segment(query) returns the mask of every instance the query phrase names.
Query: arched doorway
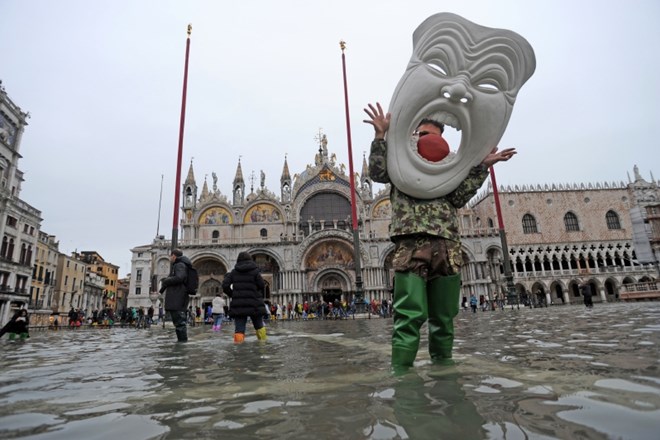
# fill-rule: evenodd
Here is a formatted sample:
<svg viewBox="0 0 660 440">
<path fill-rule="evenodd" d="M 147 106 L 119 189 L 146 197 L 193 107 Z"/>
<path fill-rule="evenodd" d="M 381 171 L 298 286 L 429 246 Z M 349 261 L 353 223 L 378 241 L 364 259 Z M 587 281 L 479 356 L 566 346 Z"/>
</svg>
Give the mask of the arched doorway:
<svg viewBox="0 0 660 440">
<path fill-rule="evenodd" d="M 217 293 L 222 293 L 222 280 L 227 272 L 227 268 L 224 263 L 215 258 L 209 256 L 205 256 L 193 262 L 193 266 L 197 269 L 199 277 L 199 284 L 198 295 L 191 298 L 190 304 L 193 308 L 200 307 L 203 313 L 208 309 Z"/>
<path fill-rule="evenodd" d="M 257 252 L 251 255 L 259 268 L 266 284 L 265 289 L 265 298 L 270 299 L 273 290 L 278 291 L 278 287 L 276 284 L 279 278 L 280 267 L 276 259 L 272 256 L 266 253 L 261 252 Z"/>
<path fill-rule="evenodd" d="M 605 282 L 605 290 L 608 301 L 618 301 L 619 297 L 619 294 L 616 282 L 616 280 L 608 278 Z"/>
<path fill-rule="evenodd" d="M 318 287 L 321 292 L 322 300 L 327 303 L 333 303 L 338 300 L 339 301 L 347 298 L 342 298 L 342 294 L 346 289 L 346 283 L 343 277 L 336 273 L 330 272 L 321 276 L 318 282 Z"/>
<path fill-rule="evenodd" d="M 543 306 L 547 307 L 546 295 L 545 288 L 542 284 L 537 282 L 532 286 L 531 299 L 532 303 L 534 307 L 543 307 Z"/>
<path fill-rule="evenodd" d="M 555 282 L 551 287 L 551 291 L 554 292 L 554 298 L 553 303 L 558 303 L 565 304 L 564 291 L 562 286 L 559 282 Z"/>
<path fill-rule="evenodd" d="M 212 297 L 219 293 L 222 293 L 222 288 L 221 281 L 217 279 L 211 278 L 206 280 L 200 284 L 200 287 L 198 293 L 206 297 Z"/>
<path fill-rule="evenodd" d="M 579 289 L 579 285 L 578 281 L 572 280 L 569 285 L 569 289 L 571 293 L 573 298 L 579 298 L 582 296 Z"/>
</svg>

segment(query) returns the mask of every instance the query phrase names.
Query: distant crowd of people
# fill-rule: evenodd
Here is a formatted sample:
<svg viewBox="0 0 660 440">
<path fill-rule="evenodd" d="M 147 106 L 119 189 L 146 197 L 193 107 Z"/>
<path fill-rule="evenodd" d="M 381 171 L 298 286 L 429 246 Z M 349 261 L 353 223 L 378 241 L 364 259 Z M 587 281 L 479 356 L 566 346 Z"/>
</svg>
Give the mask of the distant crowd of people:
<svg viewBox="0 0 660 440">
<path fill-rule="evenodd" d="M 267 321 L 325 319 L 346 319 L 351 317 L 359 310 L 354 301 L 349 303 L 345 300 L 336 299 L 332 301 L 326 301 L 316 300 L 282 304 L 265 300 L 264 305 L 263 319 Z M 204 310 L 200 307 L 189 306 L 186 315 L 188 325 L 193 327 L 202 323 L 213 324 L 215 330 L 219 330 L 223 322 L 231 322 L 229 306 L 230 302 L 224 296 L 218 295 L 212 304 L 208 304 Z M 383 317 L 392 317 L 392 303 L 386 299 L 379 301 L 375 299 L 364 303 L 363 312 Z"/>
<path fill-rule="evenodd" d="M 85 324 L 94 326 L 103 325 L 107 326 L 114 324 L 115 318 L 115 312 L 110 308 L 105 308 L 100 310 L 94 309 L 90 316 L 87 311 L 77 308 L 71 307 L 66 317 L 62 317 L 62 321 L 60 321 L 60 315 L 52 315 L 50 318 L 49 328 L 56 329 L 63 325 L 74 328 L 79 327 Z"/>
<path fill-rule="evenodd" d="M 365 301 L 362 310 L 358 310 L 358 304 L 354 301 L 349 302 L 345 300 L 336 299 L 332 301 L 315 300 L 283 304 L 266 302 L 265 320 L 299 320 L 322 319 L 347 319 L 352 317 L 357 313 L 361 311 L 375 315 L 385 317 L 390 317 L 392 313 L 392 303 L 386 299 L 379 301 L 374 299 L 370 302 Z"/>
</svg>

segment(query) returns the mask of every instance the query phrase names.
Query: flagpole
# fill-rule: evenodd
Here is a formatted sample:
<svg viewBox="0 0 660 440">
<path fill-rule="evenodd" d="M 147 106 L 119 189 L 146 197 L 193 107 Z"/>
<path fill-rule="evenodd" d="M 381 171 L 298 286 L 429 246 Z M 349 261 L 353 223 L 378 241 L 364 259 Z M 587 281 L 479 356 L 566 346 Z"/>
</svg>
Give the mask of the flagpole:
<svg viewBox="0 0 660 440">
<path fill-rule="evenodd" d="M 185 118 L 187 87 L 190 42 L 190 38 L 192 29 L 192 25 L 190 23 L 187 28 L 187 34 L 185 58 L 184 74 L 182 99 L 178 147 L 177 164 L 175 179 L 173 224 L 172 235 L 172 250 L 178 247 L 178 233 L 179 211 L 179 203 L 181 172 Z"/>
<path fill-rule="evenodd" d="M 158 216 L 157 221 L 157 225 L 156 238 L 158 238 L 160 234 L 159 233 L 160 226 L 161 212 L 162 203 L 163 187 L 163 182 L 164 176 L 162 173 L 161 175 L 160 194 L 159 199 Z"/>
<path fill-rule="evenodd" d="M 359 238 L 359 229 L 356 204 L 355 178 L 354 173 L 352 151 L 352 146 L 350 122 L 346 68 L 345 53 L 346 44 L 343 40 L 339 42 L 341 50 L 343 78 L 345 109 L 347 136 L 349 171 L 349 175 L 351 198 L 351 208 L 353 232 L 355 269 L 356 277 L 355 281 L 356 287 L 356 296 L 355 300 L 356 304 L 363 304 L 363 286 L 361 270 L 360 245 Z"/>
<path fill-rule="evenodd" d="M 500 237 L 502 247 L 504 268 L 504 276 L 506 281 L 507 297 L 507 303 L 513 307 L 514 300 L 519 310 L 519 301 L 513 281 L 513 275 L 512 271 L 503 219 L 495 174 L 493 166 L 490 166 L 489 172 L 490 170 L 491 181 L 493 188 L 493 193 L 494 197 Z"/>
</svg>

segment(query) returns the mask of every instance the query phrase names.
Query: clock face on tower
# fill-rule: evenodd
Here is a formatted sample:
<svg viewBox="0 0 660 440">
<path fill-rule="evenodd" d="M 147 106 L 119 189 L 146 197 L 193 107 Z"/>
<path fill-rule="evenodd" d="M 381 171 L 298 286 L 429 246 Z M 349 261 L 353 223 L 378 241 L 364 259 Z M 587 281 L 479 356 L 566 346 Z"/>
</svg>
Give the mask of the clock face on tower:
<svg viewBox="0 0 660 440">
<path fill-rule="evenodd" d="M 0 113 L 0 140 L 8 145 L 13 145 L 15 138 L 16 133 L 16 129 L 10 121 L 4 114 Z"/>
</svg>

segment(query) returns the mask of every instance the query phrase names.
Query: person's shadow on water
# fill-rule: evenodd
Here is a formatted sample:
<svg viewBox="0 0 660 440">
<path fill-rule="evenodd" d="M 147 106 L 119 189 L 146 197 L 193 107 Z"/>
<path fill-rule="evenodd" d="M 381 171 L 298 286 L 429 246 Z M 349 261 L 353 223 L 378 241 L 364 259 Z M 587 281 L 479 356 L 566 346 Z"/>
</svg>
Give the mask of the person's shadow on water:
<svg viewBox="0 0 660 440">
<path fill-rule="evenodd" d="M 405 373 L 397 375 L 394 387 L 394 411 L 399 425 L 410 439 L 480 439 L 485 437 L 486 433 L 482 427 L 485 422 L 472 402 L 467 399 L 462 387 L 462 376 L 454 366 L 432 366 L 430 370 L 418 372 L 412 369 Z"/>
</svg>

